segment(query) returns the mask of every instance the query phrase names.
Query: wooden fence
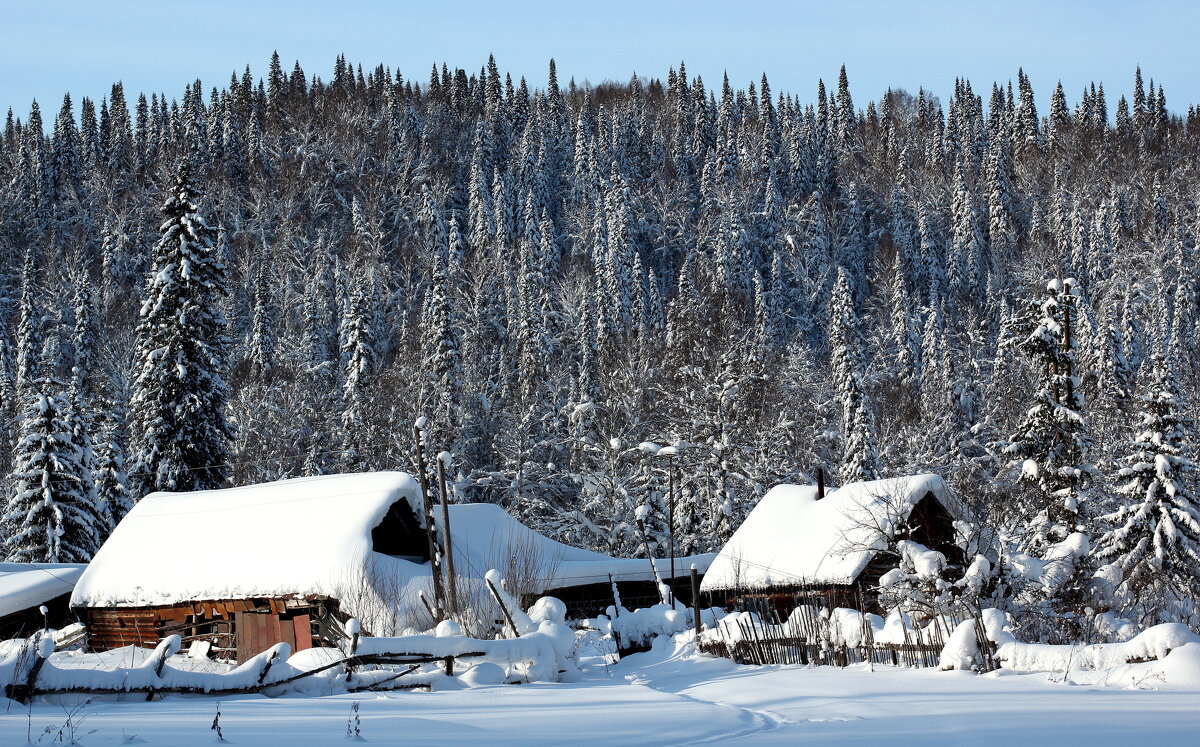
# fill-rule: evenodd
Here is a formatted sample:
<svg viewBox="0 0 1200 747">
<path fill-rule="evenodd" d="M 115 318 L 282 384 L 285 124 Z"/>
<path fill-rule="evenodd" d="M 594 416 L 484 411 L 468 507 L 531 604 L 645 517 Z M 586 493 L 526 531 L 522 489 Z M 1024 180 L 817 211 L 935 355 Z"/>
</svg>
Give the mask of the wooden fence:
<svg viewBox="0 0 1200 747">
<path fill-rule="evenodd" d="M 903 642 L 880 642 L 875 640 L 875 631 L 866 615 L 855 613 L 857 630 L 838 630 L 838 621 L 831 618 L 828 609 L 823 610 L 810 606 L 800 606 L 785 622 L 779 619 L 773 608 L 765 609 L 765 615 L 752 614 L 717 623 L 714 636 L 700 642 L 701 652 L 751 665 L 790 664 L 843 666 L 866 662 L 919 668 L 939 666 L 942 651 L 951 632 L 965 620 L 974 620 L 976 640 L 980 653 L 976 666 L 981 672 L 996 669 L 993 644 L 987 639 L 983 625 L 977 615 L 947 613 L 930 618 L 923 627 L 911 626 L 901 616 L 900 621 Z M 847 640 L 857 641 L 857 645 L 848 645 Z"/>
<path fill-rule="evenodd" d="M 5 686 L 5 696 L 22 703 L 39 695 L 72 694 L 114 695 L 144 693 L 147 701 L 165 693 L 221 695 L 248 694 L 270 691 L 281 694 L 293 683 L 337 667 L 343 667 L 347 692 L 415 689 L 428 687 L 428 683 L 401 679 L 414 674 L 423 664 L 438 664 L 447 675 L 453 675 L 456 660 L 485 656 L 484 651 L 471 651 L 445 656 L 417 652 L 389 653 L 384 655 L 350 655 L 282 679 L 269 680 L 268 675 L 278 660 L 281 648 L 277 646 L 257 657 L 259 661 L 255 673 L 199 673 L 193 678 L 184 670 L 175 671 L 172 679 L 183 682 L 168 685 L 161 679 L 167 659 L 179 650 L 179 638 L 165 640 L 157 646 L 149 662 L 153 678 L 145 666 L 105 670 L 105 679 L 115 683 L 111 686 L 99 685 L 91 675 L 87 685 L 39 686 L 38 680 L 52 648 L 44 646 L 40 634 L 28 639 L 18 657 L 14 681 Z"/>
</svg>

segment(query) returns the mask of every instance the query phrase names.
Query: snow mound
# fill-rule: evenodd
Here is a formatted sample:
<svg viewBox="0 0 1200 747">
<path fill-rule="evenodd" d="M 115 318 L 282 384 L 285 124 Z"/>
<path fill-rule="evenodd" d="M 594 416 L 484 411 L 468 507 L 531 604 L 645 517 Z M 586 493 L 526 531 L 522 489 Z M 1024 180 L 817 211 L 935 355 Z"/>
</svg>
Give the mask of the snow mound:
<svg viewBox="0 0 1200 747">
<path fill-rule="evenodd" d="M 490 662 L 482 662 L 467 670 L 461 677 L 462 681 L 470 687 L 474 687 L 503 684 L 505 680 L 505 670 L 497 664 Z"/>
<path fill-rule="evenodd" d="M 940 670 L 968 670 L 972 669 L 979 651 L 975 619 L 962 621 L 955 629 L 946 643 L 940 655 L 939 666 Z"/>
<path fill-rule="evenodd" d="M 1175 687 L 1190 689 L 1200 689 L 1200 643 L 1187 643 L 1171 651 L 1161 661 L 1161 671 L 1167 683 Z"/>
<path fill-rule="evenodd" d="M 1004 668 L 1020 672 L 1042 672 L 1065 671 L 1069 669 L 1108 669 L 1132 662 L 1140 662 L 1165 659 L 1171 652 L 1186 645 L 1200 643 L 1200 637 L 1178 622 L 1150 627 L 1127 642 L 1081 646 L 1038 644 L 1010 641 L 998 646 L 996 657 Z"/>
</svg>

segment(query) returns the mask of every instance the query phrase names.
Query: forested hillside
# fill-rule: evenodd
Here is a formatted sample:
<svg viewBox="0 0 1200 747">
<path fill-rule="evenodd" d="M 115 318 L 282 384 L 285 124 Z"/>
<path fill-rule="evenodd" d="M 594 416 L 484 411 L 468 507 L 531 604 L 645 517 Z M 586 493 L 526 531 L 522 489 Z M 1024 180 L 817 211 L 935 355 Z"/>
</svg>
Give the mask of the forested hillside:
<svg viewBox="0 0 1200 747">
<path fill-rule="evenodd" d="M 1009 552 L 1091 558 L 1066 576 L 1100 568 L 1125 601 L 1146 598 L 1150 616 L 1198 592 L 1200 517 L 1193 496 L 1197 386 L 1200 112 L 1167 105 L 1163 89 L 1137 75 L 1125 96 L 1090 85 L 1072 105 L 1060 85 L 1040 114 L 1029 78 L 977 88 L 962 79 L 944 101 L 926 91 L 861 92 L 853 99 L 844 67 L 836 85 L 798 93 L 689 76 L 683 64 L 659 78 L 593 85 L 558 82 L 513 81 L 491 61 L 476 72 L 439 67 L 415 80 L 381 66 L 366 72 L 339 57 L 330 77 L 283 69 L 277 55 L 261 80 L 248 69 L 219 87 L 199 80 L 182 92 L 134 94 L 115 84 L 108 98 L 8 115 L 0 153 L 0 354 L 6 554 L 13 559 L 85 559 L 130 504 L 150 489 L 190 489 L 330 472 L 414 468 L 413 420 L 426 415 L 431 453 L 451 452 L 457 499 L 500 503 L 522 520 L 565 541 L 623 555 L 638 552 L 637 508 L 647 505 L 649 534 L 665 538 L 668 472 L 676 477 L 676 542 L 682 554 L 718 548 L 769 485 L 827 475 L 830 482 L 937 471 L 975 508 L 976 549 L 1002 561 Z"/>
</svg>

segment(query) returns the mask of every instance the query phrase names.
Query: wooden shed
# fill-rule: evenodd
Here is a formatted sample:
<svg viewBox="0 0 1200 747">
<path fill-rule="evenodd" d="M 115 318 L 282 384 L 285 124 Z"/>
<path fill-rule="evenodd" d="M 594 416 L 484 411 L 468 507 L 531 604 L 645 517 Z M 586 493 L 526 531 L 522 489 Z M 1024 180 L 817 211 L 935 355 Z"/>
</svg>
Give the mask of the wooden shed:
<svg viewBox="0 0 1200 747">
<path fill-rule="evenodd" d="M 944 554 L 952 567 L 962 568 L 964 553 L 957 543 L 954 521 L 962 516 L 959 502 L 939 476 L 930 474 L 848 484 L 821 495 L 816 486 L 780 485 L 768 491 L 713 561 L 700 588 L 717 602 L 749 608 L 772 608 L 783 617 L 798 604 L 874 609 L 881 575 L 897 566 L 897 557 L 887 550 L 900 540 L 911 540 Z"/>
<path fill-rule="evenodd" d="M 194 642 L 220 657 L 243 661 L 282 640 L 297 650 L 337 642 L 337 622 L 354 613 L 342 610 L 342 598 L 351 596 L 360 601 L 372 591 L 364 583 L 367 568 L 390 565 L 397 578 L 421 575 L 420 564 L 428 562 L 427 542 L 419 519 L 420 491 L 414 479 L 401 472 L 302 478 L 240 488 L 190 493 L 156 493 L 145 498 L 123 519 L 81 577 L 70 602 L 87 626 L 92 650 L 104 650 L 127 645 L 154 646 L 164 635 L 181 634 L 185 648 Z"/>
</svg>

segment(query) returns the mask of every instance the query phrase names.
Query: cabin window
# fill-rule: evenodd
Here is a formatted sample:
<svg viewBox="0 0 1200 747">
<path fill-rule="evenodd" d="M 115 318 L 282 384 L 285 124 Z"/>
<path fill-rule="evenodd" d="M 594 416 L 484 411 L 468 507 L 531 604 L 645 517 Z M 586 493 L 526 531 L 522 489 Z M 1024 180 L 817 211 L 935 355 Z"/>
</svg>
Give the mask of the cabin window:
<svg viewBox="0 0 1200 747">
<path fill-rule="evenodd" d="M 378 525 L 371 530 L 372 545 L 375 552 L 418 563 L 429 561 L 428 543 L 416 517 L 407 500 L 402 499 L 394 502 Z"/>
</svg>

